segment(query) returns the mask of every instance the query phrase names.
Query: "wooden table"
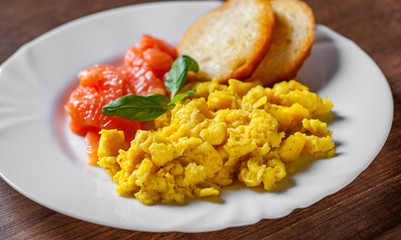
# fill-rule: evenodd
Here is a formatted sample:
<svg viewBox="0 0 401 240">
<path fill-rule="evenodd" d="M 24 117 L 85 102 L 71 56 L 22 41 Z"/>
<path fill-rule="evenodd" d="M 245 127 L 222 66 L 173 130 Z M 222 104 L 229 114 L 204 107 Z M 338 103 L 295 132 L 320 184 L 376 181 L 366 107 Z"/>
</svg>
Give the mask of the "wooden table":
<svg viewBox="0 0 401 240">
<path fill-rule="evenodd" d="M 263 220 L 256 224 L 213 232 L 190 234 L 173 232 L 169 233 L 150 233 L 121 230 L 81 221 L 50 210 L 21 195 L 2 180 L 0 180 L 0 239 L 46 239 L 115 238 L 119 237 L 139 239 L 293 239 L 369 239 L 373 238 L 384 239 L 401 239 L 401 88 L 401 1 L 395 0 L 306 0 L 314 11 L 317 23 L 324 24 L 341 34 L 353 40 L 377 62 L 387 78 L 393 93 L 395 108 L 393 127 L 385 145 L 371 165 L 350 184 L 336 193 L 305 209 L 297 209 L 286 217 L 274 220 Z M 28 0 L 1 0 L 0 5 L 0 63 L 4 61 L 23 44 L 64 23 L 95 12 L 121 6 L 150 1 L 130 0 L 109 1 L 51 0 L 34 1 Z"/>
</svg>

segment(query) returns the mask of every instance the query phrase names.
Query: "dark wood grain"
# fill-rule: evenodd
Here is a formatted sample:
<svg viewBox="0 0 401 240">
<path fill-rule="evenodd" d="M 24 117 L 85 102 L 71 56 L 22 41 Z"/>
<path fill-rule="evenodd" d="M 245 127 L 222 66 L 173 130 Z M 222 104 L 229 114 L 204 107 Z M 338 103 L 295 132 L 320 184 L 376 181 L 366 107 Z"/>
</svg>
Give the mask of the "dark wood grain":
<svg viewBox="0 0 401 240">
<path fill-rule="evenodd" d="M 324 24 L 354 41 L 373 58 L 383 71 L 391 87 L 394 99 L 394 120 L 391 132 L 383 148 L 371 165 L 350 184 L 336 193 L 325 198 L 308 208 L 296 210 L 284 218 L 271 220 L 262 220 L 254 225 L 225 229 L 220 231 L 190 234 L 174 232 L 166 233 L 151 233 L 121 230 L 81 221 L 50 210 L 34 202 L 20 194 L 2 180 L 0 180 L 0 239 L 108 239 L 121 238 L 144 239 L 291 239 L 401 239 L 401 88 L 401 1 L 394 0 L 306 0 L 314 11 L 317 23 Z M 105 0 L 91 1 L 69 0 L 44 0 L 40 1 L 24 0 L 0 0 L 0 62 L 4 61 L 24 44 L 59 25 L 94 12 L 127 5 L 152 1 L 126 0 L 113 1 Z"/>
</svg>

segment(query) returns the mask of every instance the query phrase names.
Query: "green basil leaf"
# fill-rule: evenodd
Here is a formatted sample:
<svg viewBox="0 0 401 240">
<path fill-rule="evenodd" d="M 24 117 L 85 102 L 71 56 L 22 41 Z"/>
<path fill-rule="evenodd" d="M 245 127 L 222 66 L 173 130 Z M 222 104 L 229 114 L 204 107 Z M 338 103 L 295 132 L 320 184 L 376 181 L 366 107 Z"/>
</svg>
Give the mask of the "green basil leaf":
<svg viewBox="0 0 401 240">
<path fill-rule="evenodd" d="M 167 96 L 160 94 L 151 94 L 146 96 L 128 95 L 121 97 L 117 99 L 113 102 L 103 107 L 102 113 L 107 116 L 116 116 L 122 118 L 138 121 L 149 121 L 153 120 L 164 113 L 171 108 L 167 104 L 169 103 L 169 99 Z"/>
<path fill-rule="evenodd" d="M 172 100 L 179 91 L 180 91 L 183 86 L 185 82 L 187 77 L 188 71 L 198 72 L 199 68 L 198 64 L 195 60 L 188 56 L 184 55 L 182 55 L 175 60 L 170 71 L 168 73 L 166 79 L 165 86 L 167 90 L 171 93 L 171 98 Z"/>
<path fill-rule="evenodd" d="M 168 105 L 174 106 L 175 104 L 184 98 L 191 94 L 193 94 L 197 91 L 195 90 L 189 90 L 191 91 L 187 91 L 187 92 L 176 95 L 169 103 Z"/>
<path fill-rule="evenodd" d="M 151 101 L 153 101 L 161 105 L 167 105 L 169 103 L 169 99 L 166 95 L 162 94 L 152 93 L 153 94 L 148 94 L 145 98 Z"/>
</svg>

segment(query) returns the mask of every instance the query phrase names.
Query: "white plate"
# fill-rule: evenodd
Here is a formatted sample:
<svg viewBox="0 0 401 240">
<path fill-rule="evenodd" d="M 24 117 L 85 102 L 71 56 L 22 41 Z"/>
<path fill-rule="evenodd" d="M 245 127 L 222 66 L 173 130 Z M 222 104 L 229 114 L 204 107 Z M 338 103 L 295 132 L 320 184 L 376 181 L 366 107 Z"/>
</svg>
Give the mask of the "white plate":
<svg viewBox="0 0 401 240">
<path fill-rule="evenodd" d="M 351 182 L 370 164 L 382 147 L 388 135 L 392 123 L 393 103 L 390 88 L 384 76 L 376 64 L 355 44 L 324 26 L 319 25 L 316 29 L 316 40 L 311 55 L 300 72 L 298 79 L 308 85 L 322 96 L 327 95 L 333 102 L 335 116 L 328 129 L 334 131 L 333 138 L 337 145 L 338 155 L 334 158 L 318 160 L 303 166 L 297 166 L 299 170 L 284 180 L 280 191 L 270 193 L 243 188 L 230 188 L 222 191 L 221 199 L 216 201 L 195 200 L 184 206 L 161 205 L 145 206 L 135 199 L 121 197 L 114 192 L 115 185 L 102 168 L 86 165 L 83 139 L 72 134 L 67 127 L 68 118 L 63 109 L 66 97 L 76 81 L 76 74 L 86 67 L 99 63 L 105 63 L 123 55 L 126 49 L 137 41 L 143 33 L 149 33 L 176 45 L 187 28 L 197 17 L 217 6 L 221 2 L 169 2 L 137 5 L 114 9 L 85 17 L 59 27 L 26 44 L 0 66 L 0 172 L 3 179 L 25 196 L 51 209 L 82 220 L 119 228 L 148 231 L 182 231 L 186 232 L 207 231 L 255 223 L 264 218 L 277 218 L 285 216 L 295 209 L 306 207 L 339 190 Z"/>
</svg>

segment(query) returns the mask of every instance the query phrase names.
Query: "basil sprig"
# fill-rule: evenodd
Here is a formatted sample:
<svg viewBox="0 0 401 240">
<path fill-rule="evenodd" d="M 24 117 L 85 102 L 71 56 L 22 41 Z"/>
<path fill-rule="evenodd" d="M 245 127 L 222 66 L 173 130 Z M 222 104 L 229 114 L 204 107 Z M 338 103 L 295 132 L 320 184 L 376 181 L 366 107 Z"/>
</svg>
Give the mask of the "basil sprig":
<svg viewBox="0 0 401 240">
<path fill-rule="evenodd" d="M 169 99 L 166 95 L 160 94 L 150 94 L 146 96 L 132 95 L 127 95 L 117 99 L 111 103 L 104 106 L 102 110 L 102 113 L 107 116 L 116 116 L 121 118 L 139 121 L 149 121 L 153 120 L 175 106 L 175 104 L 187 96 L 196 92 L 196 90 L 191 90 L 181 94 L 177 94 L 182 88 L 184 85 L 187 77 L 188 71 L 199 72 L 199 67 L 196 61 L 189 56 L 183 55 L 176 59 L 166 77 L 165 86 L 167 91 L 171 93 L 171 97 Z"/>
<path fill-rule="evenodd" d="M 177 58 L 175 62 L 173 63 L 172 68 L 168 73 L 167 75 L 165 84 L 167 91 L 171 93 L 171 99 L 174 99 L 175 95 L 180 91 L 183 86 L 185 82 L 187 77 L 188 71 L 198 72 L 199 71 L 199 67 L 196 61 L 188 56 L 184 55 L 178 58 Z"/>
<path fill-rule="evenodd" d="M 146 96 L 132 95 L 128 95 L 121 97 L 117 99 L 113 102 L 103 107 L 102 112 L 104 115 L 111 116 L 117 116 L 121 118 L 130 119 L 138 121 L 150 121 L 161 115 L 166 112 L 169 108 L 168 104 L 170 100 L 168 97 L 162 94 L 151 94 Z"/>
</svg>

